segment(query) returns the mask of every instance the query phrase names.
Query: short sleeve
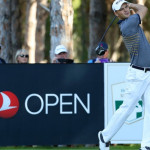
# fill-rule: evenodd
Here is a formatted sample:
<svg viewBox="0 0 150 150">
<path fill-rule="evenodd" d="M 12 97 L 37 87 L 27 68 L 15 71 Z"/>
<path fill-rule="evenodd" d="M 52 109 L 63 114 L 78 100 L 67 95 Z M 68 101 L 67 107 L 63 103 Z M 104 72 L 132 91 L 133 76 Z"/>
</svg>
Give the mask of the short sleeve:
<svg viewBox="0 0 150 150">
<path fill-rule="evenodd" d="M 141 24 L 141 20 L 139 14 L 136 14 L 132 15 L 128 18 L 123 21 L 120 25 L 120 28 L 123 36 L 127 36 L 137 33 L 139 29 L 139 24 Z"/>
<path fill-rule="evenodd" d="M 139 14 L 133 14 L 135 15 L 131 15 L 128 19 L 129 23 L 130 23 L 130 27 L 134 26 L 133 27 L 140 25 L 138 24 L 141 24 L 141 20 Z"/>
</svg>

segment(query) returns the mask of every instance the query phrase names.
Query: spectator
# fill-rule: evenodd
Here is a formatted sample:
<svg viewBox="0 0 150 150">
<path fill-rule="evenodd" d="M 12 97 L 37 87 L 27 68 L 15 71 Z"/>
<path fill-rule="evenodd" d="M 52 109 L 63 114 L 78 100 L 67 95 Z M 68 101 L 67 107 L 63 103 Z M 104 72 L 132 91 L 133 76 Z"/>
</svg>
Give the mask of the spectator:
<svg viewBox="0 0 150 150">
<path fill-rule="evenodd" d="M 73 60 L 71 59 L 69 59 L 69 53 L 65 46 L 63 45 L 60 45 L 56 46 L 55 50 L 54 54 L 55 52 L 55 56 L 53 60 L 52 59 L 52 63 L 65 64 L 72 64 L 73 62 Z M 64 146 L 70 147 L 70 145 L 57 145 L 57 147 L 66 147 Z"/>
<path fill-rule="evenodd" d="M 29 59 L 29 55 L 27 50 L 25 49 L 20 49 L 18 50 L 17 50 L 15 58 L 16 63 L 28 63 Z"/>
<path fill-rule="evenodd" d="M 69 59 L 69 53 L 65 46 L 61 45 L 58 45 L 55 49 L 55 56 L 53 60 L 52 59 L 52 63 L 67 63 L 65 64 L 73 63 L 73 60 L 71 59 Z"/>
<path fill-rule="evenodd" d="M 0 64 L 6 64 L 5 60 L 1 58 L 0 59 Z"/>
<path fill-rule="evenodd" d="M 107 43 L 103 42 L 100 42 L 98 45 L 100 49 L 101 47 L 102 53 L 103 54 L 99 55 L 97 53 L 97 57 L 94 59 L 89 60 L 88 63 L 106 63 L 111 62 L 113 61 L 108 58 L 109 53 L 108 48 L 108 47 Z"/>
</svg>

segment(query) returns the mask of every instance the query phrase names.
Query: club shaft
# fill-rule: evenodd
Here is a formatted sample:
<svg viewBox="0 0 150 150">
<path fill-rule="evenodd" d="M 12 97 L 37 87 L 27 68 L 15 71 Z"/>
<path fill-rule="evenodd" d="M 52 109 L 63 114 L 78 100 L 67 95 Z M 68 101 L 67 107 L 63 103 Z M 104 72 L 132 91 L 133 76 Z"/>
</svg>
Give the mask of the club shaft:
<svg viewBox="0 0 150 150">
<path fill-rule="evenodd" d="M 111 25 L 112 25 L 117 16 L 115 16 L 105 31 L 100 41 L 101 42 L 104 38 Z"/>
</svg>

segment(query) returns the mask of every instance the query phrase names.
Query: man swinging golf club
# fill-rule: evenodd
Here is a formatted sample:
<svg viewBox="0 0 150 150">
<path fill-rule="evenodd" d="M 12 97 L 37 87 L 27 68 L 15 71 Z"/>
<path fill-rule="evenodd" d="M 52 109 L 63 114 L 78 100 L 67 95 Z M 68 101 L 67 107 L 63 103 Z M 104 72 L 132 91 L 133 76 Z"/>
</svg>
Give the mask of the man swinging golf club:
<svg viewBox="0 0 150 150">
<path fill-rule="evenodd" d="M 134 109 L 137 103 L 141 98 L 143 101 L 145 112 L 143 128 L 143 135 L 140 150 L 150 150 L 150 128 L 149 130 L 150 124 L 150 45 L 147 40 L 141 27 L 140 26 L 142 20 L 145 16 L 148 10 L 145 6 L 137 4 L 130 3 L 124 0 L 115 0 L 113 3 L 112 8 L 113 10 L 115 15 L 119 18 L 119 22 L 118 22 L 123 39 L 123 40 L 128 51 L 130 55 L 130 67 L 129 67 L 127 72 L 126 79 L 127 85 L 125 93 L 125 99 L 123 103 L 120 107 L 114 114 L 110 121 L 104 130 L 98 132 L 99 144 L 99 146 L 100 150 L 109 150 L 109 142 L 121 127 L 132 112 Z M 134 10 L 134 14 L 131 14 L 130 9 Z"/>
</svg>

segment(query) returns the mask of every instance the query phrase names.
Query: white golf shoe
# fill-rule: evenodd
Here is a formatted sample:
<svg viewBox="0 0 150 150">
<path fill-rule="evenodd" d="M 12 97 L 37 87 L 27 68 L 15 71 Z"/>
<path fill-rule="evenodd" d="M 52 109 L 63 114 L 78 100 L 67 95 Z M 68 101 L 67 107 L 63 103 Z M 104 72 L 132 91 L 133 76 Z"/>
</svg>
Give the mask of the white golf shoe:
<svg viewBox="0 0 150 150">
<path fill-rule="evenodd" d="M 99 149 L 102 150 L 110 150 L 110 147 L 109 149 L 110 142 L 105 143 L 103 137 L 102 132 L 100 130 L 98 133 L 99 145 Z"/>
</svg>

